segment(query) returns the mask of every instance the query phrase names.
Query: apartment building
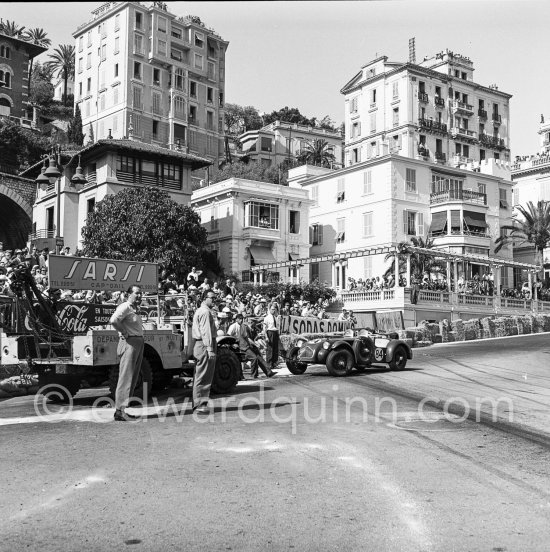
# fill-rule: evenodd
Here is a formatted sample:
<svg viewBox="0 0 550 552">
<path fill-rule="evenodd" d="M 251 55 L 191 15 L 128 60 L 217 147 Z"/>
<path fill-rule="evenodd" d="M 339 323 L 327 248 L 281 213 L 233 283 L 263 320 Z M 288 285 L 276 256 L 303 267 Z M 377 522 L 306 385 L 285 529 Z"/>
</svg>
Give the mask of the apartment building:
<svg viewBox="0 0 550 552">
<path fill-rule="evenodd" d="M 542 115 L 538 132 L 540 144 L 539 150 L 535 154 L 524 156 L 517 156 L 512 166 L 513 194 L 513 207 L 519 205 L 526 207 L 528 202 L 532 202 L 535 206 L 539 200 L 550 201 L 550 122 L 545 122 Z M 514 259 L 523 262 L 535 263 L 541 261 L 536 259 L 532 246 L 518 245 L 514 246 Z M 545 278 L 550 278 L 550 248 L 546 248 L 543 254 L 544 274 Z"/>
<path fill-rule="evenodd" d="M 147 143 L 185 151 L 208 159 L 212 162 L 211 171 L 216 171 L 219 163 L 223 158 L 223 124 L 225 84 L 225 54 L 228 44 L 196 16 L 177 16 L 169 11 L 165 3 L 109 2 L 92 12 L 92 19 L 78 28 L 73 34 L 76 45 L 75 100 L 80 106 L 86 139 L 90 139 L 90 127 L 96 140 L 108 137 L 122 138 L 132 132 L 133 137 Z"/>
<path fill-rule="evenodd" d="M 511 222 L 512 183 L 510 178 L 508 125 L 509 121 L 508 94 L 473 82 L 473 64 L 469 59 L 447 50 L 419 64 L 389 62 L 385 56 L 366 64 L 342 90 L 346 104 L 345 167 L 336 171 L 318 170 L 313 173 L 305 166 L 289 171 L 289 185 L 308 188 L 313 203 L 310 213 L 312 256 L 341 253 L 341 260 L 311 264 L 310 278 L 326 281 L 338 288 L 345 287 L 348 277 L 359 278 L 381 276 L 389 265 L 384 256 L 345 257 L 347 252 L 409 241 L 414 236 L 433 240 L 435 247 L 457 254 L 494 255 L 494 241 L 500 234 L 500 227 Z M 483 273 L 488 268 L 481 263 L 460 262 L 459 272 L 467 278 Z M 506 268 L 501 271 L 501 285 L 510 285 L 512 276 L 510 269 Z M 512 259 L 511 247 L 499 251 L 501 258 Z"/>
<path fill-rule="evenodd" d="M 208 250 L 214 252 L 227 273 L 238 273 L 242 281 L 253 281 L 252 267 L 272 262 L 290 261 L 306 257 L 309 253 L 309 222 L 308 218 L 310 203 L 307 190 L 282 186 L 271 183 L 232 178 L 221 182 L 195 190 L 192 196 L 192 207 L 200 214 L 202 223 L 208 232 Z M 308 276 L 308 267 L 294 267 L 278 271 L 263 271 L 259 276 L 262 281 L 297 281 Z"/>
<path fill-rule="evenodd" d="M 276 121 L 259 129 L 243 133 L 239 138 L 242 145 L 242 154 L 247 155 L 250 159 L 268 166 L 276 166 L 286 160 L 291 161 L 295 160 L 298 154 L 306 148 L 308 143 L 313 143 L 314 140 L 325 140 L 328 144 L 327 150 L 334 155 L 334 169 L 343 166 L 343 138 L 340 130 L 332 130 L 279 121 Z"/>
</svg>

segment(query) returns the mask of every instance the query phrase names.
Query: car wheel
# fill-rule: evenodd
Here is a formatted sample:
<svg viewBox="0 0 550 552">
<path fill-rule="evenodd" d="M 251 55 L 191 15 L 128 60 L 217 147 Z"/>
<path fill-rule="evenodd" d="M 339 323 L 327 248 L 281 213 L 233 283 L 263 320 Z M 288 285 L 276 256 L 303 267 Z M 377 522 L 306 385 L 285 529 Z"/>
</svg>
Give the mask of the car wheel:
<svg viewBox="0 0 550 552">
<path fill-rule="evenodd" d="M 229 349 L 221 346 L 217 351 L 217 354 L 215 370 L 211 388 L 213 394 L 223 394 L 227 393 L 236 386 L 240 378 L 241 366 L 241 362 L 234 352 Z"/>
<path fill-rule="evenodd" d="M 392 359 L 388 364 L 391 370 L 401 371 L 405 369 L 407 362 L 407 351 L 401 346 L 396 348 L 393 354 Z"/>
<path fill-rule="evenodd" d="M 353 344 L 353 348 L 355 356 L 358 366 L 355 367 L 359 371 L 363 371 L 365 367 L 369 367 L 373 360 L 375 346 L 372 340 L 373 339 L 362 337 L 355 340 Z"/>
<path fill-rule="evenodd" d="M 330 375 L 337 377 L 346 376 L 350 374 L 354 364 L 354 359 L 352 353 L 346 349 L 337 349 L 329 353 L 326 363 L 327 369 Z"/>
<path fill-rule="evenodd" d="M 307 369 L 308 365 L 306 363 L 300 362 L 297 360 L 299 349 L 296 348 L 290 352 L 289 356 L 286 360 L 286 365 L 288 369 L 292 374 L 296 375 L 300 375 L 304 373 Z"/>
</svg>

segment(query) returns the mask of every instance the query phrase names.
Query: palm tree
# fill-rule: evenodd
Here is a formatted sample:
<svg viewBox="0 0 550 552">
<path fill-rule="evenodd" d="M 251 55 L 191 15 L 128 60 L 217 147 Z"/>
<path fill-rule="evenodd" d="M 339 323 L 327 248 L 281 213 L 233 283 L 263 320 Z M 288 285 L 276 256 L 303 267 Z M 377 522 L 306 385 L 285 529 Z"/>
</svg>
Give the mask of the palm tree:
<svg viewBox="0 0 550 552">
<path fill-rule="evenodd" d="M 398 245 L 398 253 L 400 273 L 405 272 L 407 263 L 407 255 L 411 254 L 411 272 L 409 278 L 413 275 L 420 279 L 423 273 L 435 274 L 444 270 L 443 264 L 435 258 L 434 238 L 428 237 L 424 239 L 418 235 L 410 238 L 410 242 L 400 242 Z M 386 271 L 384 275 L 386 277 L 395 272 L 395 253 L 388 253 L 385 257 L 385 261 L 391 261 L 390 267 Z M 434 255 L 417 251 L 411 250 L 411 246 L 424 249 L 434 249 Z M 410 281 L 406 283 L 410 286 Z"/>
<path fill-rule="evenodd" d="M 17 23 L 7 20 L 4 23 L 4 19 L 0 19 L 0 33 L 1 33 L 7 36 L 18 38 L 22 38 L 23 32 L 24 34 L 25 27 L 20 27 Z"/>
<path fill-rule="evenodd" d="M 28 29 L 25 33 L 24 38 L 28 41 L 41 46 L 48 47 L 51 45 L 51 40 L 47 37 L 47 33 L 41 28 L 36 28 L 32 29 Z M 33 66 L 34 58 L 31 58 L 30 60 L 28 76 L 29 88 L 29 96 L 31 91 L 31 78 Z"/>
<path fill-rule="evenodd" d="M 536 207 L 532 202 L 528 202 L 525 207 L 520 205 L 516 206 L 518 212 L 513 216 L 514 220 L 512 224 L 505 225 L 501 226 L 501 234 L 495 241 L 495 253 L 497 253 L 506 245 L 512 243 L 516 246 L 528 244 L 532 245 L 535 250 L 536 260 L 537 264 L 543 265 L 543 257 L 544 249 L 550 246 L 550 201 L 538 200 Z"/>
<path fill-rule="evenodd" d="M 297 156 L 297 160 L 300 162 L 323 167 L 332 167 L 335 161 L 335 157 L 330 149 L 330 146 L 326 139 L 315 139 L 312 141 L 308 141 L 305 147 Z"/>
<path fill-rule="evenodd" d="M 72 45 L 65 45 L 61 44 L 58 48 L 54 49 L 54 53 L 48 56 L 52 59 L 46 63 L 57 75 L 58 78 L 62 76 L 64 83 L 64 87 L 63 102 L 66 106 L 68 82 L 69 78 L 74 78 L 75 70 L 75 47 Z"/>
</svg>

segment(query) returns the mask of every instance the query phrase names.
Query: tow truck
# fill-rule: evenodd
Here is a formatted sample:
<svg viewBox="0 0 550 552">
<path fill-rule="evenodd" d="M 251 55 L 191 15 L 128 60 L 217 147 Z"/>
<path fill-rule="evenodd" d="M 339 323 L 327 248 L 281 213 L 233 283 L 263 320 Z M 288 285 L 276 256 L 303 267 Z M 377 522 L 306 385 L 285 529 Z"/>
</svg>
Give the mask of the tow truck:
<svg viewBox="0 0 550 552">
<path fill-rule="evenodd" d="M 40 388 L 56 385 L 56 397 L 63 401 L 70 400 L 80 390 L 83 380 L 93 387 L 107 382 L 113 397 L 117 385 L 119 369 L 117 351 L 119 336 L 108 322 L 117 305 L 104 303 L 98 304 L 59 300 L 46 297 L 38 288 L 28 267 L 19 264 L 10 275 L 11 296 L 0 297 L 0 364 L 7 365 L 20 364 L 27 372 L 38 374 Z M 138 383 L 133 394 L 141 399 L 166 388 L 176 374 L 193 378 L 196 362 L 193 356 L 194 341 L 191 336 L 191 317 L 183 296 L 157 296 L 148 299 L 141 311 L 143 320 L 145 348 Z M 228 393 L 238 383 L 241 372 L 241 356 L 236 338 L 225 336 L 217 336 L 218 352 L 212 390 L 215 394 Z M 101 277 L 94 273 L 88 284 L 92 290 L 101 286 Z M 61 256 L 50 255 L 49 280 L 51 285 L 52 271 Z M 108 267 L 124 263 L 134 267 L 141 263 L 104 260 Z M 141 280 L 120 283 L 118 289 L 128 288 L 130 284 L 143 285 Z M 113 286 L 116 281 L 112 270 L 105 285 Z M 157 279 L 158 265 L 153 273 Z M 63 282 L 69 286 L 71 280 L 67 279 Z M 81 260 L 90 263 L 90 258 Z"/>
</svg>

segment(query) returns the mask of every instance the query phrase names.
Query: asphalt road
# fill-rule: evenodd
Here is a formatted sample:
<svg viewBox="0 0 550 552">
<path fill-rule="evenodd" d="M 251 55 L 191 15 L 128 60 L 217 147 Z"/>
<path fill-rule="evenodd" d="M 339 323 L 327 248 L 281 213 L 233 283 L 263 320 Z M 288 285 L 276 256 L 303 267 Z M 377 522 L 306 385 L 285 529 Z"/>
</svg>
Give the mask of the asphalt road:
<svg viewBox="0 0 550 552">
<path fill-rule="evenodd" d="M 381 367 L 345 378 L 331 378 L 323 367 L 310 368 L 304 375 L 242 382 L 233 396 L 215 398 L 213 415 L 198 419 L 187 411 L 188 389 L 172 389 L 146 408 L 133 410 L 145 416 L 137 423 L 114 423 L 111 408 L 92 408 L 105 390 L 81 390 L 72 407 L 35 405 L 33 396 L 0 401 L 0 464 L 3 476 L 0 504 L 0 550 L 80 551 L 127 550 L 167 551 L 270 550 L 453 551 L 547 551 L 550 547 L 549 419 L 550 393 L 550 335 L 544 335 L 440 346 L 415 351 L 415 357 L 404 372 L 390 372 Z"/>
</svg>

